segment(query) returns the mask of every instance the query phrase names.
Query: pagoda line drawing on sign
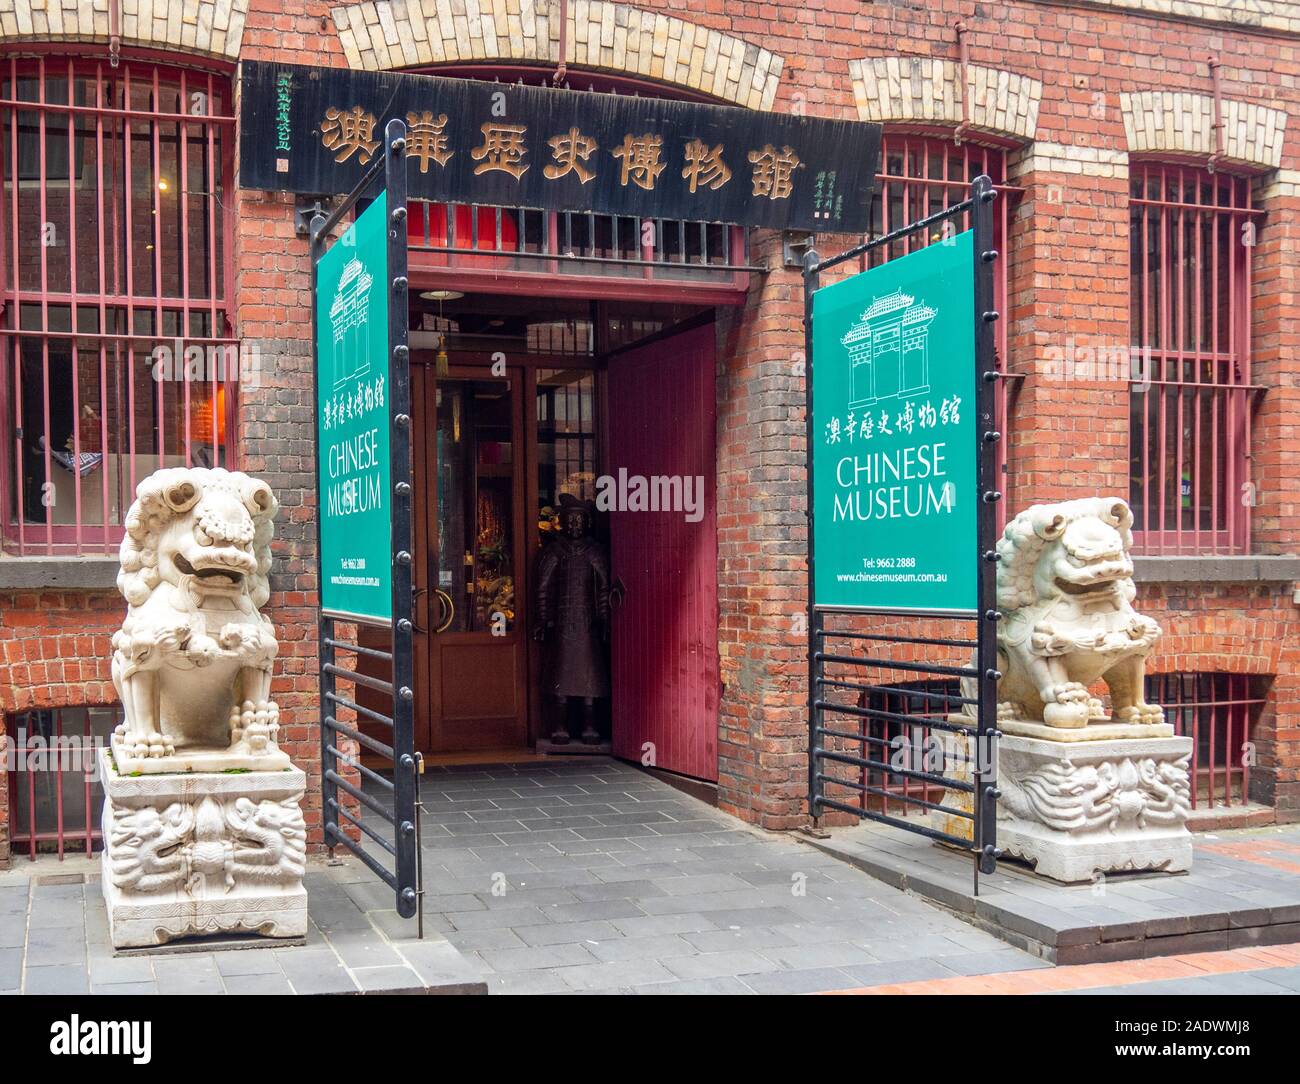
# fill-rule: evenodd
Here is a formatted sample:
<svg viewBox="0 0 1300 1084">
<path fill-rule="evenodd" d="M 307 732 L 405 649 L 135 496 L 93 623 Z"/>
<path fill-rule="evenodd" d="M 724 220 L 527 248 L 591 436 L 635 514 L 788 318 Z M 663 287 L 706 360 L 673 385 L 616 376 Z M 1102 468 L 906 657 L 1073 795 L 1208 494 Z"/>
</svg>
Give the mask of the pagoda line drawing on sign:
<svg viewBox="0 0 1300 1084">
<path fill-rule="evenodd" d="M 332 332 L 333 388 L 337 391 L 348 381 L 366 374 L 370 366 L 368 352 L 364 349 L 365 337 L 364 330 L 368 321 L 370 295 L 374 277 L 355 255 L 344 267 L 339 279 L 337 289 L 329 310 Z M 354 348 L 350 353 L 347 347 L 348 332 L 359 332 L 354 338 Z"/>
<path fill-rule="evenodd" d="M 869 406 L 881 400 L 898 397 L 903 398 L 926 393 L 930 390 L 928 349 L 929 327 L 939 311 L 900 290 L 875 299 L 858 320 L 840 340 L 848 355 L 850 374 L 850 408 Z"/>
</svg>

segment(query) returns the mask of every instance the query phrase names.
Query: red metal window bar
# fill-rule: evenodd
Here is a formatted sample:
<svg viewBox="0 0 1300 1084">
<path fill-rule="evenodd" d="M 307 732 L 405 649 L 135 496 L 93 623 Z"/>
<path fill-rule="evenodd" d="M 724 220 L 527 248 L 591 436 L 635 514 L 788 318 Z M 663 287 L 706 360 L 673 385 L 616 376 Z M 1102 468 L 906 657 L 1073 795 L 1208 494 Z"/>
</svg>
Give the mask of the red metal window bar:
<svg viewBox="0 0 1300 1084">
<path fill-rule="evenodd" d="M 413 200 L 410 209 L 410 272 L 414 282 L 470 290 L 526 294 L 536 292 L 544 278 L 548 294 L 571 297 L 729 304 L 743 304 L 751 272 L 762 269 L 749 263 L 748 232 L 743 227 L 714 223 L 642 218 L 582 212 L 559 212 L 481 205 L 446 205 Z M 427 74 L 536 86 L 558 85 L 575 91 L 710 101 L 706 95 L 641 79 L 568 69 L 559 74 L 534 66 L 465 64 L 438 66 Z"/>
<path fill-rule="evenodd" d="M 867 736 L 872 758 L 915 770 L 962 778 L 966 773 L 969 754 L 963 740 L 944 730 L 935 729 L 915 721 L 928 717 L 941 721 L 960 710 L 961 689 L 957 680 L 930 679 L 914 681 L 903 680 L 869 687 L 859 695 L 858 706 L 898 717 L 898 721 L 877 717 L 859 719 L 859 732 Z M 916 801 L 942 803 L 945 788 L 929 781 L 864 767 L 859 771 L 862 807 L 901 817 L 928 815 Z M 890 795 L 899 796 L 892 805 Z"/>
<path fill-rule="evenodd" d="M 1146 676 L 1146 700 L 1164 707 L 1166 718 L 1180 735 L 1192 737 L 1191 794 L 1193 809 L 1209 809 L 1245 805 L 1249 800 L 1251 758 L 1247 747 L 1264 706 L 1268 678 L 1224 673 L 1196 672 Z"/>
<path fill-rule="evenodd" d="M 958 203 L 970 196 L 970 181 L 983 174 L 990 177 L 999 196 L 994 205 L 994 231 L 996 247 L 1004 257 L 995 262 L 995 304 L 1004 317 L 995 324 L 995 342 L 998 370 L 1004 375 L 999 384 L 997 427 L 1004 437 L 998 444 L 999 476 L 1005 479 L 1007 470 L 1010 382 L 1016 378 L 1008 366 L 1008 282 L 1010 259 L 1007 244 L 1012 203 L 1022 190 L 1006 183 L 1006 150 L 964 140 L 958 145 L 951 135 L 886 132 L 882 138 L 878 191 L 873 200 L 872 221 L 873 236 L 880 236 Z M 862 257 L 860 265 L 864 270 L 944 239 L 941 229 L 928 235 L 917 233 Z M 958 232 L 970 227 L 969 214 L 954 225 Z M 999 503 L 999 528 L 1004 524 L 1007 501 Z"/>
<path fill-rule="evenodd" d="M 111 732 L 121 718 L 120 705 L 32 710 L 6 716 L 8 790 L 11 810 L 10 843 L 14 854 L 26 852 L 33 861 L 39 852 L 55 852 L 61 859 L 69 849 L 91 854 L 101 845 L 100 817 L 103 795 L 96 768 L 98 748 L 107 747 Z"/>
<path fill-rule="evenodd" d="M 1136 162 L 1132 167 L 1130 207 L 1131 295 L 1131 354 L 1125 375 L 1130 381 L 1130 493 L 1137 550 L 1149 554 L 1247 553 L 1254 499 L 1250 468 L 1251 410 L 1250 355 L 1251 254 L 1259 212 L 1251 206 L 1251 180 L 1197 166 Z"/>
<path fill-rule="evenodd" d="M 229 335 L 226 193 L 232 191 L 233 118 L 229 79 L 216 74 L 124 60 L 116 69 L 104 61 L 55 55 L 35 60 L 0 59 L 0 303 L 0 541 L 5 551 L 20 554 L 113 552 L 137 481 L 161 466 L 233 465 L 234 395 L 240 360 L 239 342 Z"/>
</svg>

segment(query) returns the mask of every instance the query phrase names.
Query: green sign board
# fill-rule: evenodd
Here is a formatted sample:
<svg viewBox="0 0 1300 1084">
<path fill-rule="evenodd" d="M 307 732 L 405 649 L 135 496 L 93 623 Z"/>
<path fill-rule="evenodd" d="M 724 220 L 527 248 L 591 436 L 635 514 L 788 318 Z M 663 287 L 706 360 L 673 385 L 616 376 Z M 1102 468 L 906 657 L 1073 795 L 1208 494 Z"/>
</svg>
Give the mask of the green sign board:
<svg viewBox="0 0 1300 1084">
<path fill-rule="evenodd" d="M 961 612 L 977 609 L 977 471 L 973 240 L 969 230 L 813 293 L 813 415 L 812 424 L 814 605 L 820 609 Z"/>
<path fill-rule="evenodd" d="M 386 193 L 381 193 L 317 262 L 316 323 L 318 494 L 322 610 L 329 616 L 387 623 L 392 619 L 390 488 L 389 327 Z"/>
</svg>

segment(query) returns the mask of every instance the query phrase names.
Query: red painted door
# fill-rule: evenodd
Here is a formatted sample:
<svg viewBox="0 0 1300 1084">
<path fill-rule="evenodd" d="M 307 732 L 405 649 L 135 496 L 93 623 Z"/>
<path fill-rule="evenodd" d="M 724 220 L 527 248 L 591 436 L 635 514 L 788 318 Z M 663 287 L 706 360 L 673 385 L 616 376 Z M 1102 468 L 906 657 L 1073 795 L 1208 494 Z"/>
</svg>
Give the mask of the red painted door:
<svg viewBox="0 0 1300 1084">
<path fill-rule="evenodd" d="M 609 477 L 627 480 L 619 489 L 631 496 L 641 478 L 649 491 L 682 499 L 659 500 L 660 510 L 630 510 L 619 505 L 610 513 L 612 581 L 617 590 L 611 628 L 613 746 L 615 755 L 700 779 L 716 781 L 719 683 L 717 605 L 715 331 L 711 323 L 613 356 L 608 365 Z M 686 494 L 694 493 L 696 509 L 687 508 Z"/>
</svg>

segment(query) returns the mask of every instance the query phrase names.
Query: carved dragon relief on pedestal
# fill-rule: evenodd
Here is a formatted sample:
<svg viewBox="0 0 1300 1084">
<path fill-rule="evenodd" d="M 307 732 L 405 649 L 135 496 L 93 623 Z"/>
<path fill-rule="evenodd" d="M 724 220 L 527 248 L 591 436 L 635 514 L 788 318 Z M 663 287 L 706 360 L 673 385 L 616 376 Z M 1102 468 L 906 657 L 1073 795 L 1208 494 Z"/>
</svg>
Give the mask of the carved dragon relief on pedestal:
<svg viewBox="0 0 1300 1084">
<path fill-rule="evenodd" d="M 1003 775 L 1001 802 L 1008 813 L 1062 832 L 1079 833 L 1182 826 L 1190 813 L 1188 756 L 1172 762 L 1149 757 L 1129 758 L 1077 765 L 1068 759 L 1047 763 L 1023 776 Z"/>
<path fill-rule="evenodd" d="M 207 795 L 194 804 L 174 802 L 161 809 L 151 805 L 138 808 L 114 808 L 106 812 L 112 884 L 124 893 L 148 894 L 182 891 L 193 897 L 227 893 L 242 885 L 297 884 L 305 872 L 306 828 L 297 797 L 255 802 L 243 796 L 223 803 Z"/>
</svg>

